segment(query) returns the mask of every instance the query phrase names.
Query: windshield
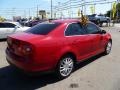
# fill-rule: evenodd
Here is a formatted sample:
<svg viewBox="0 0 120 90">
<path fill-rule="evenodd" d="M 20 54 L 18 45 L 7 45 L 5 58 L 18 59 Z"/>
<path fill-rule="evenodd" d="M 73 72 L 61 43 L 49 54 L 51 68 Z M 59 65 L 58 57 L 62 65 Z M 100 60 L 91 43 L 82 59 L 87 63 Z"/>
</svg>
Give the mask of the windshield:
<svg viewBox="0 0 120 90">
<path fill-rule="evenodd" d="M 23 27 L 19 22 L 15 22 L 14 24 L 19 27 Z"/>
<path fill-rule="evenodd" d="M 46 35 L 53 30 L 58 26 L 61 24 L 59 23 L 41 23 L 39 24 L 34 26 L 26 31 L 24 32 L 35 34 Z"/>
</svg>

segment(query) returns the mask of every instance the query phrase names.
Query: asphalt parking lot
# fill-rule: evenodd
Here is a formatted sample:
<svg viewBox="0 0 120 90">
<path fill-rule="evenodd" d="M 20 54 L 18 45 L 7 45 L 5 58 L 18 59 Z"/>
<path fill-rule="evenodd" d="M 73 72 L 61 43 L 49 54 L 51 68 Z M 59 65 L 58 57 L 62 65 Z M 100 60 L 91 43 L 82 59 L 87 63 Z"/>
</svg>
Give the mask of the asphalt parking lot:
<svg viewBox="0 0 120 90">
<path fill-rule="evenodd" d="M 0 41 L 0 90 L 36 90 L 34 89 L 41 90 L 81 90 L 120 90 L 120 28 L 114 27 L 104 27 L 102 28 L 111 33 L 113 40 L 113 45 L 112 50 L 110 54 L 106 56 L 99 55 L 88 60 L 80 64 L 77 68 L 71 75 L 71 76 L 63 80 L 59 80 L 54 77 L 54 75 L 50 74 L 37 77 L 29 77 L 17 72 L 16 71 L 14 68 L 10 67 L 6 61 L 5 56 L 6 41 Z"/>
</svg>

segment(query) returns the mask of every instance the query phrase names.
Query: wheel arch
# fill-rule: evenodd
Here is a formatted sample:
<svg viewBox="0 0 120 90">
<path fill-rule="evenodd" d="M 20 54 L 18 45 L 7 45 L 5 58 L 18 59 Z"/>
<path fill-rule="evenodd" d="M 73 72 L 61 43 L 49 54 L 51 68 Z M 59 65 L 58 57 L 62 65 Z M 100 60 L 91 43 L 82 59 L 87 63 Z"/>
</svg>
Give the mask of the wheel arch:
<svg viewBox="0 0 120 90">
<path fill-rule="evenodd" d="M 66 52 L 62 54 L 57 62 L 55 66 L 57 68 L 58 65 L 61 59 L 67 56 L 71 56 L 73 59 L 75 64 L 76 62 L 77 64 L 77 55 L 76 57 L 75 53 L 71 52 Z"/>
<path fill-rule="evenodd" d="M 66 56 L 71 56 L 76 63 L 77 60 L 75 59 L 77 59 L 75 54 L 72 52 L 67 52 L 63 54 L 60 59 Z"/>
<path fill-rule="evenodd" d="M 109 42 L 110 40 L 112 44 L 112 39 L 110 37 Z"/>
</svg>

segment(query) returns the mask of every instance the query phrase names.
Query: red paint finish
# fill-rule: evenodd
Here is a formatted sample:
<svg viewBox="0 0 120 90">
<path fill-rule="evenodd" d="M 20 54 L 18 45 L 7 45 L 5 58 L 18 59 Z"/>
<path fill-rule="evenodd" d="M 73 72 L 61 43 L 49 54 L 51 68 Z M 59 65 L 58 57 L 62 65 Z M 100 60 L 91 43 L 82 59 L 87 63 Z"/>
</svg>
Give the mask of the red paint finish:
<svg viewBox="0 0 120 90">
<path fill-rule="evenodd" d="M 27 33 L 25 32 L 17 34 L 14 34 L 10 36 L 8 36 L 7 43 L 8 41 L 8 46 L 6 50 L 6 55 L 7 61 L 21 69 L 27 72 L 33 72 L 50 70 L 54 70 L 61 57 L 68 53 L 72 53 L 76 57 L 76 61 L 80 61 L 88 58 L 95 55 L 100 53 L 103 52 L 105 47 L 107 43 L 111 38 L 110 34 L 106 33 L 107 34 L 89 34 L 79 35 L 69 36 L 65 36 L 64 33 L 68 25 L 69 24 L 75 22 L 79 22 L 79 20 L 55 20 L 57 21 L 53 21 L 53 23 L 62 23 L 52 31 L 46 35 L 42 35 Z"/>
</svg>

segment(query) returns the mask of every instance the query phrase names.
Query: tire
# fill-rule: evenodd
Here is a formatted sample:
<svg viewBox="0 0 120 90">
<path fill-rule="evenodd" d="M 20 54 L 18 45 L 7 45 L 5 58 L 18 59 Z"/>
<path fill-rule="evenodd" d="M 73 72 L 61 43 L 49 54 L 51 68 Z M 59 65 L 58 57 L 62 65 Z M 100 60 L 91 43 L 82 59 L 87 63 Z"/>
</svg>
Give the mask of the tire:
<svg viewBox="0 0 120 90">
<path fill-rule="evenodd" d="M 56 73 L 58 78 L 61 79 L 68 77 L 73 71 L 74 69 L 74 61 L 72 57 L 70 56 L 66 56 L 62 58 L 59 62 L 57 66 L 57 68 Z"/>
<path fill-rule="evenodd" d="M 104 54 L 107 55 L 111 52 L 112 45 L 112 41 L 109 40 L 106 46 L 105 45 L 105 49 Z"/>
<path fill-rule="evenodd" d="M 100 20 L 98 19 L 96 22 L 97 26 L 98 25 L 100 24 Z"/>
<path fill-rule="evenodd" d="M 110 23 L 110 19 L 107 19 L 107 23 Z"/>
</svg>

